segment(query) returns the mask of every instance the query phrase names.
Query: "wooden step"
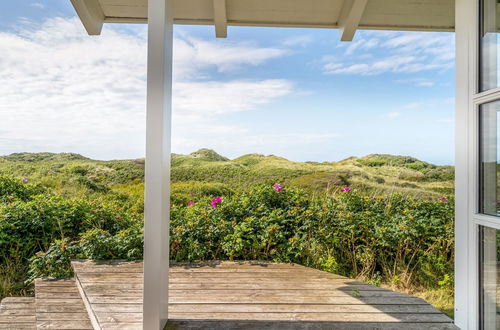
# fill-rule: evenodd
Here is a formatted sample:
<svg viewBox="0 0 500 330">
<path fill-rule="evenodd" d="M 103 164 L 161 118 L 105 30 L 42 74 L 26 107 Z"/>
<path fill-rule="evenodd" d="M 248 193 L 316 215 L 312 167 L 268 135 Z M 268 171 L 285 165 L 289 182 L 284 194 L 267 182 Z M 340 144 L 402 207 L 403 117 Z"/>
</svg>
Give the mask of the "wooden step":
<svg viewBox="0 0 500 330">
<path fill-rule="evenodd" d="M 21 329 L 36 329 L 35 308 L 35 297 L 6 297 L 0 303 L 0 329 L 10 329 L 14 330 Z"/>
<path fill-rule="evenodd" d="M 81 297 L 74 279 L 59 280 L 43 279 L 37 279 L 35 282 L 35 297 L 36 329 L 75 329 L 88 330 L 93 329 L 87 310 Z"/>
</svg>

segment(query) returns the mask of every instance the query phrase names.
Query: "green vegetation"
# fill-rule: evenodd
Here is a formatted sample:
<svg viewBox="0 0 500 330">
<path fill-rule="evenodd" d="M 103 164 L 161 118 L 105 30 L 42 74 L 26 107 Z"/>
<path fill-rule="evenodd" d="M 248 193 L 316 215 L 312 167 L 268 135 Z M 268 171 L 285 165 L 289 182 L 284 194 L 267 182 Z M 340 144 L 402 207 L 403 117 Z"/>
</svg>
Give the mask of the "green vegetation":
<svg viewBox="0 0 500 330">
<path fill-rule="evenodd" d="M 208 149 L 203 149 L 189 155 L 172 155 L 171 257 L 177 261 L 255 259 L 294 262 L 424 296 L 443 310 L 451 310 L 453 281 L 453 167 L 437 166 L 409 157 L 374 155 L 335 162 L 292 162 L 280 157 L 252 154 L 230 160 Z M 71 275 L 70 258 L 114 259 L 142 259 L 143 231 L 143 190 L 144 160 L 96 161 L 75 154 L 23 153 L 0 157 L 0 297 L 15 294 L 30 294 L 32 279 L 42 276 L 64 277 Z M 214 209 L 211 205 L 215 196 L 223 196 Z M 274 183 L 280 183 L 285 189 L 273 189 Z M 350 191 L 340 191 L 345 187 L 350 187 Z"/>
</svg>

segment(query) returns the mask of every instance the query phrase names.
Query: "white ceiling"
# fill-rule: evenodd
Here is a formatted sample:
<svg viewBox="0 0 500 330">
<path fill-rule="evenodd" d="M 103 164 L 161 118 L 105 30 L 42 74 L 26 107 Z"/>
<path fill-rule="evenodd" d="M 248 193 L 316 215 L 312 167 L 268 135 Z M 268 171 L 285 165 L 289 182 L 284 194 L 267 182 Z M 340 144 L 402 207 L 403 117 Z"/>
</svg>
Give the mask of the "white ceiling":
<svg viewBox="0 0 500 330">
<path fill-rule="evenodd" d="M 266 26 L 338 28 L 343 6 L 357 1 L 364 2 L 360 18 L 356 23 L 356 29 L 409 30 L 438 31 L 454 31 L 454 0 L 225 0 L 226 16 L 226 23 L 230 26 Z M 92 34 L 85 21 L 88 14 L 82 6 L 90 6 L 93 15 L 103 22 L 142 23 L 147 23 L 147 0 L 71 0 L 88 31 Z M 214 0 L 174 0 L 174 23 L 179 24 L 210 25 L 214 24 Z"/>
</svg>

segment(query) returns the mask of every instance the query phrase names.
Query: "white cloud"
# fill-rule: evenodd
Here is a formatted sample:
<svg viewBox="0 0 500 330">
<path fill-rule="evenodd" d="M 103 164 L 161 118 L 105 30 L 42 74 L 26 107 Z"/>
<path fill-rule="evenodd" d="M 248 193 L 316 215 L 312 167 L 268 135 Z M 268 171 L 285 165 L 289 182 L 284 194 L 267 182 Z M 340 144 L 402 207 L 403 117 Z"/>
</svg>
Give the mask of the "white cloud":
<svg viewBox="0 0 500 330">
<path fill-rule="evenodd" d="M 454 99 L 452 98 L 438 98 L 434 99 L 430 99 L 423 101 L 418 101 L 412 102 L 405 104 L 402 108 L 409 110 L 418 110 L 426 108 L 439 107 L 439 108 L 444 106 L 445 105 L 449 105 L 454 103 Z"/>
<path fill-rule="evenodd" d="M 197 73 L 197 70 L 209 67 L 214 67 L 220 72 L 229 72 L 238 70 L 245 66 L 258 66 L 269 60 L 281 57 L 290 53 L 288 49 L 282 48 L 258 47 L 248 42 L 231 43 L 222 41 L 208 41 L 187 37 L 177 37 L 174 43 L 175 54 L 176 72 L 175 76 L 177 79 L 182 78 L 193 78 L 193 74 Z"/>
<path fill-rule="evenodd" d="M 41 9 L 45 8 L 45 5 L 39 2 L 34 2 L 33 4 L 32 2 L 30 6 Z"/>
<path fill-rule="evenodd" d="M 21 151 L 75 151 L 99 158 L 141 157 L 144 152 L 146 77 L 146 37 L 143 30 L 133 33 L 121 27 L 106 27 L 101 37 L 89 37 L 77 19 L 54 18 L 36 27 L 32 23 L 16 33 L 0 33 L 0 137 L 0 154 Z M 182 127 L 211 127 L 216 131 L 245 133 L 242 128 L 219 124 L 216 119 L 218 115 L 257 109 L 259 105 L 270 103 L 294 91 L 294 83 L 281 79 L 247 80 L 216 80 L 208 73 L 213 69 L 225 73 L 263 64 L 267 61 L 288 54 L 286 49 L 262 47 L 248 43 L 210 42 L 182 36 L 175 39 L 174 64 L 176 70 L 174 86 L 174 121 L 179 124 L 180 131 L 189 134 L 189 130 L 182 131 Z M 185 140 L 184 135 L 175 136 L 179 141 Z"/>
<path fill-rule="evenodd" d="M 254 109 L 257 105 L 270 103 L 273 99 L 287 95 L 291 93 L 293 89 L 293 84 L 286 80 L 264 80 L 262 81 L 197 82 L 177 83 L 174 87 L 174 97 L 173 104 L 178 114 L 197 114 L 206 118 L 207 117 L 228 113 L 245 111 Z"/>
<path fill-rule="evenodd" d="M 385 116 L 389 118 L 395 118 L 400 116 L 402 114 L 399 112 L 389 112 L 391 113 L 387 113 Z"/>
<path fill-rule="evenodd" d="M 414 78 L 410 79 L 403 79 L 395 81 L 398 83 L 405 84 L 411 84 L 418 87 L 433 87 L 437 84 L 435 82 L 424 78 Z"/>
<path fill-rule="evenodd" d="M 310 35 L 296 35 L 298 36 L 291 37 L 283 41 L 282 44 L 285 46 L 296 46 L 305 47 L 314 41 L 313 37 Z"/>
<path fill-rule="evenodd" d="M 400 73 L 407 74 L 433 70 L 447 70 L 452 68 L 454 64 L 454 40 L 452 34 L 421 32 L 393 32 L 379 33 L 376 38 L 374 32 L 365 32 L 360 39 L 349 45 L 342 56 L 333 57 L 333 56 L 323 58 L 323 73 L 328 74 L 378 75 L 385 73 Z M 374 52 L 380 55 L 373 59 L 370 55 Z"/>
<path fill-rule="evenodd" d="M 351 55 L 357 51 L 362 50 L 367 50 L 372 49 L 378 46 L 380 42 L 378 38 L 371 38 L 367 39 L 363 38 L 360 38 L 355 41 L 351 42 L 344 53 L 344 55 L 348 56 Z"/>
</svg>

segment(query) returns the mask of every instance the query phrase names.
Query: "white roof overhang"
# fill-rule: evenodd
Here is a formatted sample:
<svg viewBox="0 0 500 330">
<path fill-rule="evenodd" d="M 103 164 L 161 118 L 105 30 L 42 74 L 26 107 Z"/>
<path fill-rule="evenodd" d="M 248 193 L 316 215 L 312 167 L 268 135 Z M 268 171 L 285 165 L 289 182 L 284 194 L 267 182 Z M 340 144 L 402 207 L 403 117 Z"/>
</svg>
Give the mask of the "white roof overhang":
<svg viewBox="0 0 500 330">
<path fill-rule="evenodd" d="M 454 31 L 455 18 L 455 0 L 449 0 L 174 0 L 173 7 L 174 24 L 207 25 L 215 25 L 216 35 L 221 38 L 227 34 L 227 26 L 295 27 L 316 28 L 340 28 L 342 40 L 351 40 L 356 29 L 381 30 Z M 148 0 L 71 0 L 88 33 L 92 35 L 100 34 L 103 23 L 147 23 Z"/>
</svg>

